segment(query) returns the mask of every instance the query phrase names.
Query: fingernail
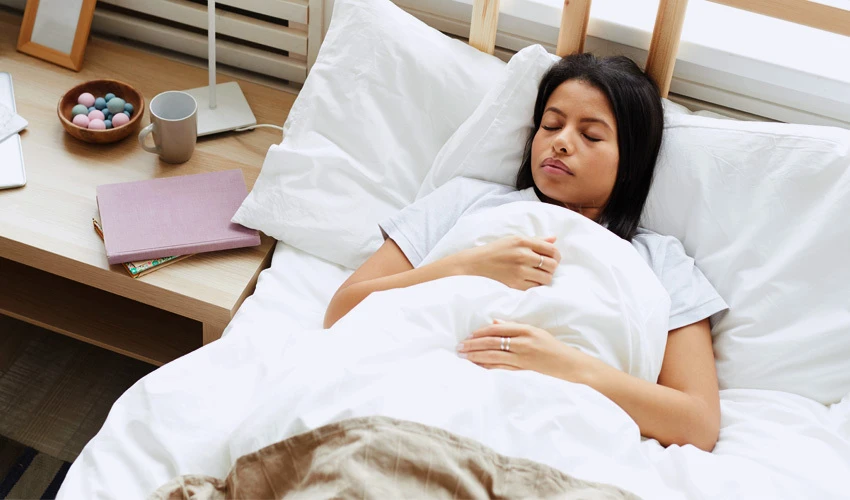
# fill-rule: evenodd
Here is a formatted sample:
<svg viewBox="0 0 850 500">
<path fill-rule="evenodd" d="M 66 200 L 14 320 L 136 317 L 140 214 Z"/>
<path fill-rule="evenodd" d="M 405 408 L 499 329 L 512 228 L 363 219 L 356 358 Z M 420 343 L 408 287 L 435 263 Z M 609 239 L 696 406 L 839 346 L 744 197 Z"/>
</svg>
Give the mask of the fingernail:
<svg viewBox="0 0 850 500">
<path fill-rule="evenodd" d="M 494 319 L 494 323 L 498 324 L 502 324 L 505 322 L 502 320 L 498 319 Z"/>
<path fill-rule="evenodd" d="M 467 354 L 465 353 L 457 353 L 458 357 L 462 359 L 467 359 Z"/>
<path fill-rule="evenodd" d="M 464 345 L 463 343 L 459 343 L 456 347 L 457 352 L 458 351 L 462 351 L 464 347 Z"/>
</svg>

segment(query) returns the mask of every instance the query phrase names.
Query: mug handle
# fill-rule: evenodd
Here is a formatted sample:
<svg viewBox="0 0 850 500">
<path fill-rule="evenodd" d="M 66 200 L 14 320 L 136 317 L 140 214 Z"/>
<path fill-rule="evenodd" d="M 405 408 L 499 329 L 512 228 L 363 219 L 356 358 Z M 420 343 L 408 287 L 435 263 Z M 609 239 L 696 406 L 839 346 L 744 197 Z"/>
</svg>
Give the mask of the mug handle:
<svg viewBox="0 0 850 500">
<path fill-rule="evenodd" d="M 138 141 L 140 145 L 145 151 L 156 154 L 161 154 L 161 148 L 155 147 L 150 147 L 145 144 L 145 139 L 152 131 L 155 124 L 151 123 L 143 128 L 140 132 L 138 137 Z"/>
</svg>

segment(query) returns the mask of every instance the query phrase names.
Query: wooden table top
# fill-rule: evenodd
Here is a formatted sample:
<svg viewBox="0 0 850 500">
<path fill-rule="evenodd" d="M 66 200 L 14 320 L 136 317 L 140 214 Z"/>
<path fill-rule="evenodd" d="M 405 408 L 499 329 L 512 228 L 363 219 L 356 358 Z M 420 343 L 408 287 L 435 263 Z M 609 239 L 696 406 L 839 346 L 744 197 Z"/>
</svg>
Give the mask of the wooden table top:
<svg viewBox="0 0 850 500">
<path fill-rule="evenodd" d="M 134 134 L 114 144 L 96 145 L 78 141 L 65 132 L 56 114 L 57 103 L 66 90 L 83 81 L 109 77 L 130 83 L 143 94 L 147 105 L 158 92 L 193 88 L 207 85 L 207 70 L 94 37 L 87 45 L 83 69 L 78 73 L 15 51 L 21 18 L 0 11 L 0 69 L 12 74 L 18 113 L 29 121 L 29 126 L 21 135 L 28 183 L 24 188 L 0 190 L 0 256 L 204 322 L 211 317 L 225 325 L 243 299 L 251 282 L 267 263 L 275 241 L 265 235 L 260 247 L 199 254 L 135 280 L 120 266 L 108 266 L 103 244 L 92 228 L 91 218 L 97 216 L 96 185 L 199 173 L 236 168 L 241 168 L 249 190 L 254 185 L 269 146 L 281 141 L 280 131 L 264 128 L 242 133 L 233 132 L 200 138 L 190 162 L 170 166 L 140 148 Z M 296 95 L 219 74 L 218 82 L 238 81 L 259 123 L 283 124 Z M 149 108 L 145 111 L 142 126 L 149 124 Z"/>
</svg>

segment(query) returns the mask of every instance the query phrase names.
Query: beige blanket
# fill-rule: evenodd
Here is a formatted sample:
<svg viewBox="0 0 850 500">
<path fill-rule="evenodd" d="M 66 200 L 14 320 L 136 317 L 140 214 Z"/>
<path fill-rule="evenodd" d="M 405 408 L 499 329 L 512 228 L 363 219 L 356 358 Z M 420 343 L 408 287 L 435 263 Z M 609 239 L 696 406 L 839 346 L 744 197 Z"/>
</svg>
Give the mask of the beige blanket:
<svg viewBox="0 0 850 500">
<path fill-rule="evenodd" d="M 637 499 L 635 495 L 612 486 L 575 479 L 557 470 L 529 460 L 503 456 L 473 440 L 457 436 L 437 428 L 384 417 L 370 417 L 345 420 L 281 441 L 239 458 L 225 479 L 201 475 L 188 475 L 177 477 L 161 487 L 148 498 L 157 500 L 234 498 L 239 499 L 319 499 L 334 498 L 381 499 L 422 498 L 449 499 L 521 498 L 596 499 Z"/>
</svg>

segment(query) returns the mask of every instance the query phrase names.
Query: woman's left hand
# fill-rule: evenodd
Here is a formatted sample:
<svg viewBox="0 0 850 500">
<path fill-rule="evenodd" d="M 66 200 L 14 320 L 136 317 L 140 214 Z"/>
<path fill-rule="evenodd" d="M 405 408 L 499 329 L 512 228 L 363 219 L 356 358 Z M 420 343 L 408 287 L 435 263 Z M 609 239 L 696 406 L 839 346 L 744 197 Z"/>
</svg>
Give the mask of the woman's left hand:
<svg viewBox="0 0 850 500">
<path fill-rule="evenodd" d="M 531 370 L 578 383 L 586 365 L 588 356 L 580 351 L 561 342 L 545 330 L 529 325 L 495 320 L 493 324 L 479 329 L 457 346 L 458 355 L 482 367 L 490 369 L 497 368 L 511 370 Z"/>
</svg>

